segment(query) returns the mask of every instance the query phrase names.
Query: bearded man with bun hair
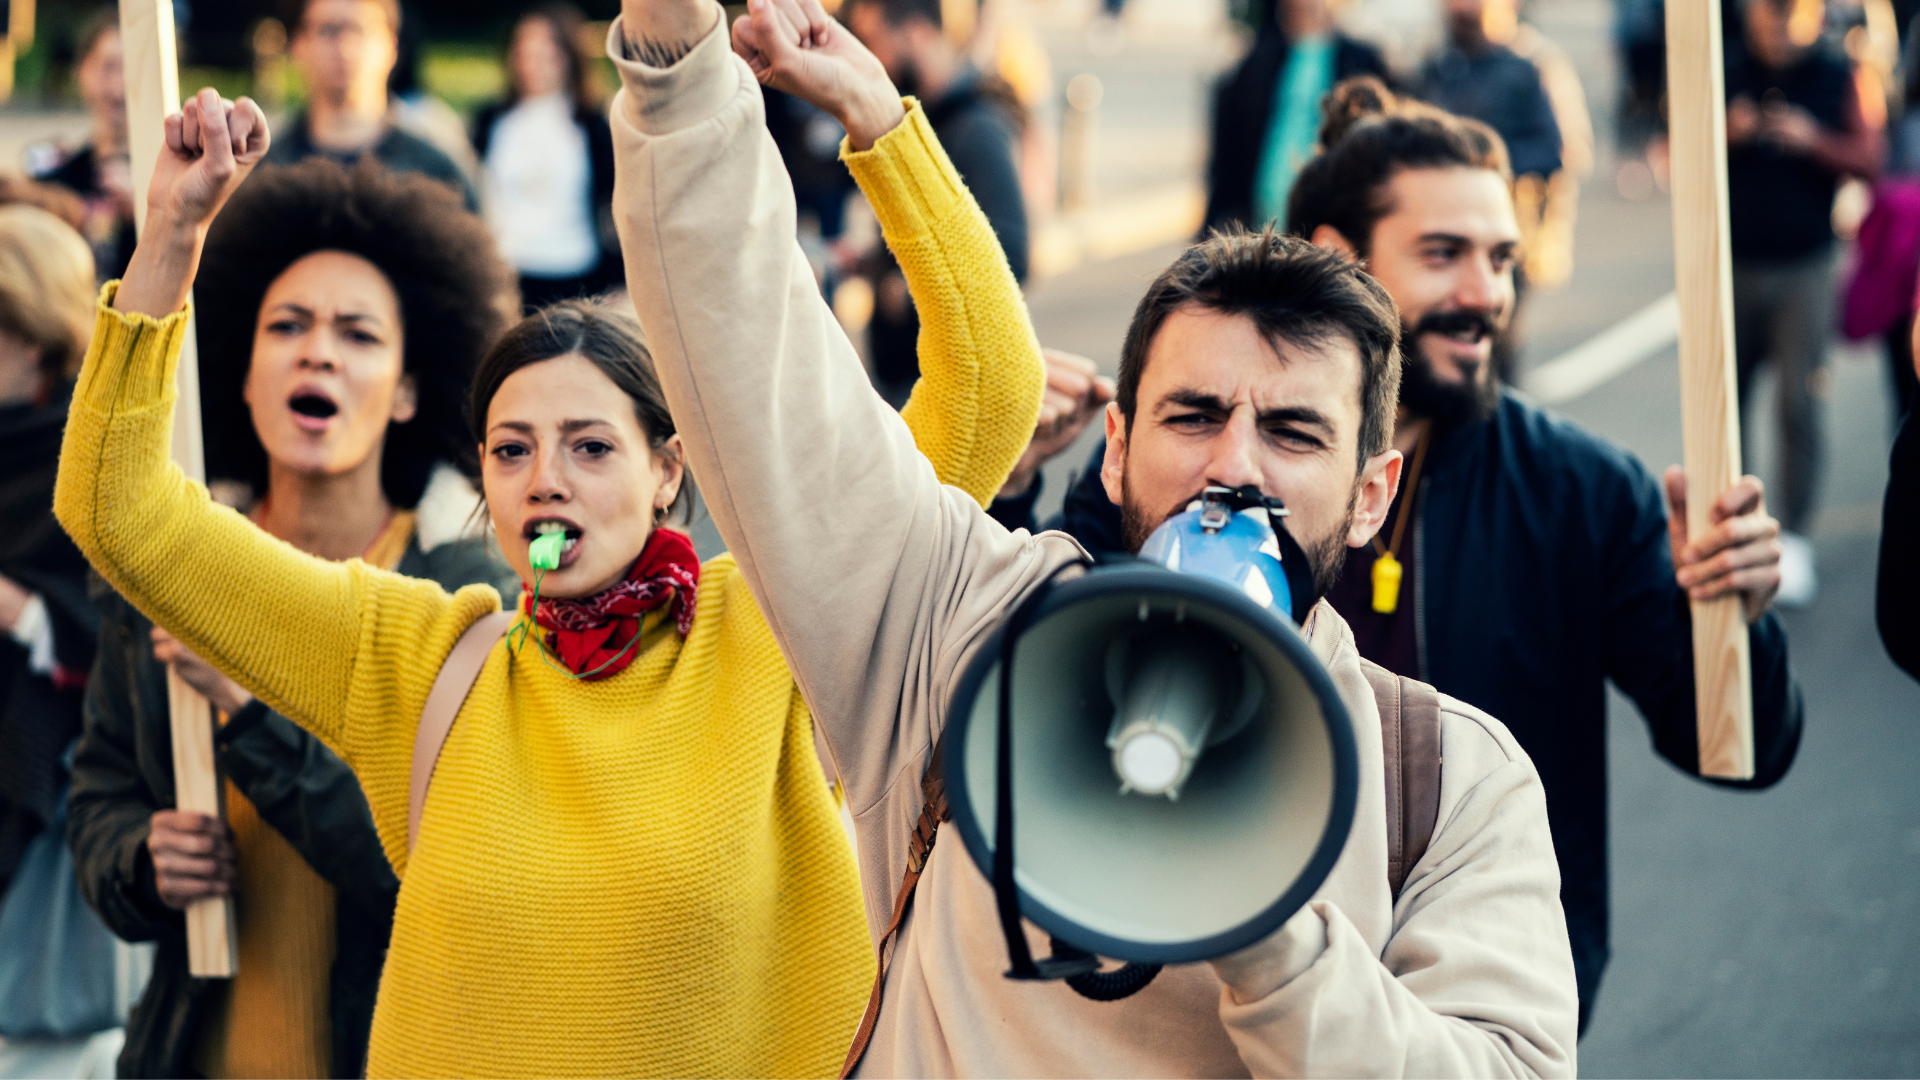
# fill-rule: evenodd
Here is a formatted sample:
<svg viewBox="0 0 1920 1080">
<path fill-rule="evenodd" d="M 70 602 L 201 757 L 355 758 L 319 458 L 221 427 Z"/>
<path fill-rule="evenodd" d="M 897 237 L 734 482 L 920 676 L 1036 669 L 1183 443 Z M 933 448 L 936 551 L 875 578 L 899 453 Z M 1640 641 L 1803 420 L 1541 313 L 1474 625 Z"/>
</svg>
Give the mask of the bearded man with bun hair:
<svg viewBox="0 0 1920 1080">
<path fill-rule="evenodd" d="M 1609 954 L 1605 686 L 1610 679 L 1639 706 L 1657 752 L 1689 775 L 1699 775 L 1689 600 L 1741 595 L 1749 621 L 1757 773 L 1751 781 L 1711 783 L 1747 789 L 1767 788 L 1783 776 L 1797 751 L 1804 709 L 1788 664 L 1784 629 L 1768 609 L 1779 580 L 1778 525 L 1767 512 L 1760 481 L 1746 476 L 1716 496 L 1708 533 L 1689 536 L 1683 471 L 1669 467 L 1662 485 L 1637 458 L 1502 387 L 1491 370 L 1492 346 L 1512 315 L 1519 241 L 1506 148 L 1487 125 L 1395 96 L 1372 78 L 1337 85 L 1323 104 L 1322 153 L 1304 168 L 1290 196 L 1287 231 L 1362 261 L 1398 304 L 1404 367 L 1392 444 L 1406 459 L 1403 481 L 1379 532 L 1347 554 L 1345 571 L 1326 597 L 1351 627 L 1361 656 L 1499 716 L 1531 757 L 1545 786 L 1585 1024 Z M 1095 548 L 1114 549 L 1122 533 L 1122 514 L 1097 478 L 1098 453 L 1053 524 Z M 994 516 L 1011 525 L 1031 520 L 1032 495 L 995 505 Z"/>
</svg>

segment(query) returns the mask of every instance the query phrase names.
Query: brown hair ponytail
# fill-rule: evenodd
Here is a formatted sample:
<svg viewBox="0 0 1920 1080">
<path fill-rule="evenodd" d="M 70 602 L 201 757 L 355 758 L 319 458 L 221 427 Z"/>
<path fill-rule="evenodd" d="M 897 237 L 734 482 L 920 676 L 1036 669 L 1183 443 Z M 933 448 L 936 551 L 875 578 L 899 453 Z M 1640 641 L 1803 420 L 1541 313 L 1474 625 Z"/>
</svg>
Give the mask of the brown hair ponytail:
<svg viewBox="0 0 1920 1080">
<path fill-rule="evenodd" d="M 1406 169 L 1474 168 L 1491 170 L 1510 183 L 1511 172 L 1504 143 L 1492 129 L 1477 120 L 1457 116 L 1426 104 L 1398 97 L 1375 77 L 1363 76 L 1338 83 L 1322 100 L 1321 151 L 1300 172 L 1289 199 L 1286 228 L 1289 234 L 1308 239 L 1322 224 L 1335 228 L 1364 257 L 1369 248 L 1375 224 L 1391 210 L 1384 188 L 1395 175 Z"/>
</svg>

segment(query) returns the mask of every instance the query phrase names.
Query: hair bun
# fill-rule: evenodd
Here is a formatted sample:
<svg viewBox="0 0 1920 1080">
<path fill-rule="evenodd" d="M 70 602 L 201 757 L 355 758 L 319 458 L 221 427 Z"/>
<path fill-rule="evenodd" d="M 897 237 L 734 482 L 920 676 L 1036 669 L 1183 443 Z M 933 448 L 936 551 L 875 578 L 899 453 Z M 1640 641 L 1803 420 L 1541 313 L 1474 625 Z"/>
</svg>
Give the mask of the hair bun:
<svg viewBox="0 0 1920 1080">
<path fill-rule="evenodd" d="M 1322 124 L 1319 134 L 1321 147 L 1332 148 L 1355 126 L 1370 117 L 1389 115 L 1397 111 L 1400 102 L 1378 77 L 1360 76 L 1337 83 L 1324 97 L 1322 103 Z"/>
</svg>

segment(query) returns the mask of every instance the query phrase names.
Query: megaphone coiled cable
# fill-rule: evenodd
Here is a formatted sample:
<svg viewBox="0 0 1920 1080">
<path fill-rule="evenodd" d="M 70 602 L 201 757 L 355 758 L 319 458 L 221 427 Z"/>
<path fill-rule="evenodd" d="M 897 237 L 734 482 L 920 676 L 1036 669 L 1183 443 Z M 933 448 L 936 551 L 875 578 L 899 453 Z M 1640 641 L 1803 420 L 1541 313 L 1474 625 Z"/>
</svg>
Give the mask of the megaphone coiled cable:
<svg viewBox="0 0 1920 1080">
<path fill-rule="evenodd" d="M 1129 962 L 1111 971 L 1095 971 L 1068 976 L 1065 981 L 1078 994 L 1093 1001 L 1106 1002 L 1121 1000 L 1141 991 L 1155 979 L 1164 965 Z M 1082 952 L 1055 938 L 1053 944 L 1055 955 L 1078 954 Z"/>
</svg>

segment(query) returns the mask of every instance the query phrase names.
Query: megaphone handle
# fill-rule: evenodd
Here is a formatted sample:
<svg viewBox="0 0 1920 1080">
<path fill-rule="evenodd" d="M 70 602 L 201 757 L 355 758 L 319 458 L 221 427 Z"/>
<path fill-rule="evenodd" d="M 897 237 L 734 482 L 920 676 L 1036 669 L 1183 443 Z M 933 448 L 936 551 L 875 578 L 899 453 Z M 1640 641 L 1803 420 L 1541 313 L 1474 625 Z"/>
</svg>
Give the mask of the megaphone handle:
<svg viewBox="0 0 1920 1080">
<path fill-rule="evenodd" d="M 1021 923 L 1017 890 L 1014 879 L 1014 837 L 1011 707 L 1015 645 L 1025 622 L 1023 616 L 1028 606 L 1024 606 L 1003 630 L 1000 646 L 996 762 L 996 826 L 993 856 L 993 881 L 998 911 L 1010 958 L 1009 978 L 1028 980 L 1042 978 L 1033 960 Z"/>
</svg>

